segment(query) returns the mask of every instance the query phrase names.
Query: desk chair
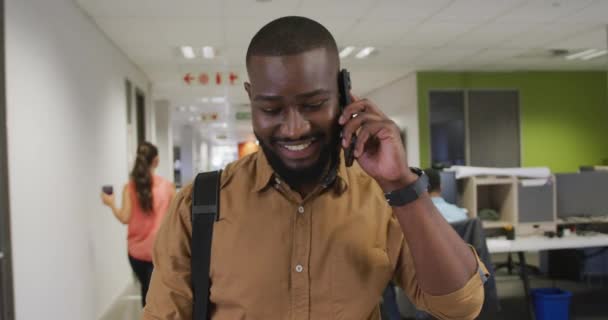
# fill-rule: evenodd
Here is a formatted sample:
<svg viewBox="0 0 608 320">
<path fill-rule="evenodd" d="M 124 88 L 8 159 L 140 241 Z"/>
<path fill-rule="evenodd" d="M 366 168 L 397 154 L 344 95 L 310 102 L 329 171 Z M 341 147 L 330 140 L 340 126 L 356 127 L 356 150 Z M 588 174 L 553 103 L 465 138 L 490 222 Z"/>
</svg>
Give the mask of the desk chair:
<svg viewBox="0 0 608 320">
<path fill-rule="evenodd" d="M 491 276 L 484 285 L 485 293 L 485 297 L 480 316 L 484 318 L 489 319 L 500 310 L 496 287 L 496 283 L 494 277 L 494 270 L 489 251 L 487 247 L 485 234 L 480 220 L 476 217 L 467 219 L 462 221 L 454 222 L 450 224 L 465 242 L 473 246 L 477 252 L 481 260 L 487 268 Z M 430 315 L 424 318 L 421 312 L 414 309 L 410 301 L 401 290 L 397 290 L 397 301 L 399 305 L 399 309 L 407 311 L 408 313 L 401 312 L 402 317 L 420 319 L 433 319 Z"/>
<path fill-rule="evenodd" d="M 507 268 L 508 274 L 511 275 L 513 274 L 513 269 L 521 269 L 521 266 L 519 262 L 514 262 L 511 251 L 509 252 L 507 257 L 507 261 L 505 262 L 498 263 L 494 264 L 494 270 L 497 271 L 501 269 Z M 530 273 L 536 275 L 540 275 L 541 273 L 540 269 L 538 267 L 531 265 L 527 264 L 524 266 L 527 270 L 529 274 Z"/>
</svg>

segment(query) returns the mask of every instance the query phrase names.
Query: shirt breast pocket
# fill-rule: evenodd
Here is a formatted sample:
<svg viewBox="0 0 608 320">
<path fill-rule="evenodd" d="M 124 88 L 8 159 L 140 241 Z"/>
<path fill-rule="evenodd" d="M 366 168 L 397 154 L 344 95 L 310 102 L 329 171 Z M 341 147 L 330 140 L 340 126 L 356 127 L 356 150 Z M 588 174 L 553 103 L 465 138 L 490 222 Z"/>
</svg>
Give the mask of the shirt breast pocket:
<svg viewBox="0 0 608 320">
<path fill-rule="evenodd" d="M 382 293 L 392 276 L 391 264 L 387 252 L 381 248 L 365 247 L 366 248 L 346 249 L 332 256 L 332 272 L 331 287 L 333 307 L 335 315 L 335 319 L 365 319 L 374 312 L 379 303 Z"/>
</svg>

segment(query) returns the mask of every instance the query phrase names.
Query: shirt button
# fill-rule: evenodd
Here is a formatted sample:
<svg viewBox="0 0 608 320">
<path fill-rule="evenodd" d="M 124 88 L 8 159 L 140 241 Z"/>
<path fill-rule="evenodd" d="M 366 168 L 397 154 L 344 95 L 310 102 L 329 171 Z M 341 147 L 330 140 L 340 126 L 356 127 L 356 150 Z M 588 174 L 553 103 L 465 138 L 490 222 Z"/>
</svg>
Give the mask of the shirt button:
<svg viewBox="0 0 608 320">
<path fill-rule="evenodd" d="M 305 207 L 301 206 L 298 208 L 298 212 L 300 213 L 304 213 L 304 208 Z"/>
<path fill-rule="evenodd" d="M 295 268 L 296 272 L 301 273 L 303 270 L 303 266 L 298 264 Z"/>
</svg>

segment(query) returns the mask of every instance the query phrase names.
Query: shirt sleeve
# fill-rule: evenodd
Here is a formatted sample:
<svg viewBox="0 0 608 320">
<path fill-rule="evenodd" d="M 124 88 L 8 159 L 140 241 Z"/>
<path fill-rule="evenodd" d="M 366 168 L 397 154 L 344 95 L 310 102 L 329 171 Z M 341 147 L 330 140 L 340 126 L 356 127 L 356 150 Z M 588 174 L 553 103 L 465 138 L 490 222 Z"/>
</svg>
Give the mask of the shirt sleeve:
<svg viewBox="0 0 608 320">
<path fill-rule="evenodd" d="M 389 243 L 393 243 L 393 248 L 389 247 L 389 255 L 395 257 L 395 281 L 404 291 L 410 300 L 418 309 L 423 310 L 431 314 L 438 319 L 463 320 L 472 320 L 476 318 L 480 312 L 484 299 L 484 289 L 483 285 L 489 275 L 487 270 L 472 247 L 471 248 L 476 258 L 478 267 L 477 270 L 463 287 L 446 295 L 436 296 L 425 293 L 418 284 L 417 278 L 412 256 L 408 245 L 404 238 L 399 225 L 395 218 L 392 220 L 389 235 Z"/>
<path fill-rule="evenodd" d="M 143 320 L 161 319 L 165 320 L 176 319 L 192 319 L 192 313 L 191 264 L 190 259 L 191 255 L 190 246 L 192 227 L 190 219 L 190 211 L 192 186 L 188 185 L 178 193 L 169 210 L 158 232 L 153 251 L 153 258 L 154 268 L 146 300 L 146 305 L 143 312 Z"/>
</svg>

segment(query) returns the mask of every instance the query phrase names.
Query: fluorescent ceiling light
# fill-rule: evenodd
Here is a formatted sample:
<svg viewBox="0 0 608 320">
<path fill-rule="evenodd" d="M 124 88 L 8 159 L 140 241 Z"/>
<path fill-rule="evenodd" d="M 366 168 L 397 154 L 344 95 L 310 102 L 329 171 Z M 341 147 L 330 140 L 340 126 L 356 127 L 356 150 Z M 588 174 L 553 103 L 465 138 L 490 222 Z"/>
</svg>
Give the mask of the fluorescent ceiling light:
<svg viewBox="0 0 608 320">
<path fill-rule="evenodd" d="M 608 52 L 608 50 L 602 50 L 585 56 L 580 59 L 584 60 L 588 60 L 602 56 L 607 54 Z"/>
<path fill-rule="evenodd" d="M 224 97 L 215 97 L 211 98 L 211 100 L 212 103 L 217 103 L 217 104 L 221 103 L 225 103 L 226 102 L 226 98 Z"/>
<path fill-rule="evenodd" d="M 205 103 L 209 103 L 210 99 L 207 97 L 203 97 L 202 99 L 201 97 L 201 102 Z"/>
<path fill-rule="evenodd" d="M 206 46 L 202 48 L 203 56 L 203 57 L 207 59 L 211 59 L 215 57 L 215 55 L 214 48 L 210 46 Z"/>
<path fill-rule="evenodd" d="M 596 50 L 597 49 L 589 49 L 584 51 L 569 55 L 565 57 L 567 60 L 571 60 L 575 59 L 580 58 L 589 54 L 593 54 Z"/>
<path fill-rule="evenodd" d="M 193 105 L 189 107 L 189 110 L 192 112 L 198 111 L 197 110 L 196 106 L 193 106 Z"/>
<path fill-rule="evenodd" d="M 190 46 L 181 46 L 183 47 L 180 47 L 183 57 L 188 59 L 192 59 L 196 57 L 196 55 L 193 48 Z"/>
<path fill-rule="evenodd" d="M 346 46 L 348 47 L 343 48 L 341 52 L 340 50 L 339 57 L 341 58 L 345 58 L 347 57 L 354 51 L 355 47 L 351 46 Z"/>
<path fill-rule="evenodd" d="M 360 59 L 368 57 L 375 49 L 374 47 L 366 47 L 357 53 L 355 57 Z"/>
</svg>

